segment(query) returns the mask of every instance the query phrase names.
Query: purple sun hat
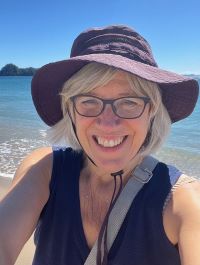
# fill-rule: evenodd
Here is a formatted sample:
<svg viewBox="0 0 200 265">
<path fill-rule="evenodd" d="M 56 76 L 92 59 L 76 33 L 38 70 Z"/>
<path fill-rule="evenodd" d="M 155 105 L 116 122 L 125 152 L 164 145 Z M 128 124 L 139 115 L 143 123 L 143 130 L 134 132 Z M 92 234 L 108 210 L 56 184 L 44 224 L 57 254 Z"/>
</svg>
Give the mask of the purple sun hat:
<svg viewBox="0 0 200 265">
<path fill-rule="evenodd" d="M 62 119 L 61 100 L 59 93 L 60 93 L 64 82 L 88 63 L 95 62 L 115 67 L 120 70 L 124 70 L 137 76 L 156 83 L 159 85 L 162 95 L 162 100 L 170 116 L 172 123 L 185 118 L 191 114 L 197 101 L 199 88 L 198 83 L 196 80 L 161 69 L 157 65 L 155 61 L 149 44 L 142 36 L 132 29 L 123 25 L 113 25 L 108 27 L 96 28 L 92 28 L 81 33 L 75 40 L 72 47 L 70 58 L 65 60 L 51 63 L 43 66 L 37 71 L 32 80 L 32 97 L 38 114 L 47 125 L 52 126 Z"/>
</svg>

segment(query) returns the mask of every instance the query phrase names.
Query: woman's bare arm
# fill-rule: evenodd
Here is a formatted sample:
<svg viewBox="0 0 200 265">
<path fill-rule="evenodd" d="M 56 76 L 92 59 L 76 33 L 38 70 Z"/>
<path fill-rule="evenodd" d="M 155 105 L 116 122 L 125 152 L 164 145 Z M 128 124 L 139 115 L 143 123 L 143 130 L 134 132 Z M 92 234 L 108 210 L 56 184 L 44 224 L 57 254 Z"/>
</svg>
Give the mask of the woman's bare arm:
<svg viewBox="0 0 200 265">
<path fill-rule="evenodd" d="M 196 181 L 194 182 L 185 184 L 178 188 L 174 194 L 173 203 L 173 209 L 180 223 L 178 235 L 178 242 L 181 260 L 182 265 L 200 265 L 200 243 L 199 245 L 200 239 L 200 181 Z"/>
<path fill-rule="evenodd" d="M 33 232 L 37 223 L 40 214 L 49 197 L 49 184 L 51 176 L 52 166 L 52 148 L 42 148 L 34 151 L 24 159 L 16 172 L 12 185 L 7 194 L 0 202 L 0 265 L 13 265 L 17 258 L 22 248 Z"/>
</svg>

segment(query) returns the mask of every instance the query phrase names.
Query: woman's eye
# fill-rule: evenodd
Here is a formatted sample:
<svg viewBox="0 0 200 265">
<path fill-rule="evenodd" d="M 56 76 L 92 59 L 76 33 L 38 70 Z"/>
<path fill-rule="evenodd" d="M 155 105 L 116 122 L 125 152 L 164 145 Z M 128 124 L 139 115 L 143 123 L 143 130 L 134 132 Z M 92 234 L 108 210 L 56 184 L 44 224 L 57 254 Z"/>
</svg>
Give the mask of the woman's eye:
<svg viewBox="0 0 200 265">
<path fill-rule="evenodd" d="M 137 105 L 137 102 L 129 100 L 125 100 L 123 103 L 123 105 L 129 107 L 127 106 L 133 107 Z"/>
<path fill-rule="evenodd" d="M 83 105 L 95 105 L 99 103 L 97 101 L 92 99 L 87 99 L 89 100 L 85 100 L 80 103 Z"/>
<path fill-rule="evenodd" d="M 128 105 L 136 105 L 137 103 L 133 101 L 126 101 L 125 103 Z"/>
</svg>

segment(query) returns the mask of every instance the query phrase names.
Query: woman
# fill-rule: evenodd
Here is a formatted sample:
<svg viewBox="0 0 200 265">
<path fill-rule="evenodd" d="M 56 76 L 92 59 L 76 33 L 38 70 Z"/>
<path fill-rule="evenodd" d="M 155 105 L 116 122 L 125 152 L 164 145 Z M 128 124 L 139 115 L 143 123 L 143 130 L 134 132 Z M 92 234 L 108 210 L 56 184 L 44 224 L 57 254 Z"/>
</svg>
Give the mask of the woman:
<svg viewBox="0 0 200 265">
<path fill-rule="evenodd" d="M 46 65 L 37 72 L 32 81 L 32 94 L 34 103 L 38 113 L 45 123 L 53 128 L 50 133 L 54 143 L 64 139 L 72 148 L 55 149 L 43 148 L 33 151 L 22 163 L 16 173 L 11 189 L 0 205 L 0 239 L 1 265 L 13 264 L 21 249 L 36 227 L 35 237 L 36 251 L 33 264 L 38 265 L 84 264 L 97 238 L 97 256 L 91 264 L 170 265 L 200 265 L 200 248 L 198 243 L 200 239 L 200 185 L 198 180 L 183 174 L 177 169 L 159 162 L 156 166 L 151 177 L 137 194 L 132 203 L 109 252 L 107 250 L 107 238 L 104 233 L 109 234 L 108 221 L 116 200 L 130 179 L 134 179 L 136 170 L 148 156 L 159 148 L 167 136 L 171 124 L 187 117 L 193 112 L 198 96 L 198 85 L 196 81 L 158 68 L 149 45 L 145 39 L 131 28 L 125 26 L 116 25 L 107 27 L 90 29 L 80 34 L 74 42 L 70 59 Z"/>
</svg>

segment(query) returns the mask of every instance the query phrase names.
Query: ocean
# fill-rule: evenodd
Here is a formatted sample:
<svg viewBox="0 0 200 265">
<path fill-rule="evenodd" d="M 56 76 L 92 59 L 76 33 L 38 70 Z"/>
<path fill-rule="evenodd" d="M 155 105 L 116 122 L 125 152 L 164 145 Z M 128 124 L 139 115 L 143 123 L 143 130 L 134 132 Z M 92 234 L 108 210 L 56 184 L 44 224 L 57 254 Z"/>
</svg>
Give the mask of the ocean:
<svg viewBox="0 0 200 265">
<path fill-rule="evenodd" d="M 30 91 L 31 77 L 14 76 L 12 77 L 0 77 L 0 176 L 12 178 L 19 164 L 25 156 L 33 150 L 39 147 L 49 145 L 45 137 L 48 126 L 45 125 L 40 119 L 33 105 Z M 172 125 L 171 132 L 168 139 L 162 148 L 155 156 L 160 160 L 164 162 L 175 166 L 185 173 L 200 178 L 200 98 L 195 110 L 191 116 L 184 120 L 176 123 Z"/>
</svg>

